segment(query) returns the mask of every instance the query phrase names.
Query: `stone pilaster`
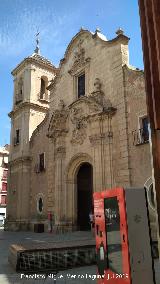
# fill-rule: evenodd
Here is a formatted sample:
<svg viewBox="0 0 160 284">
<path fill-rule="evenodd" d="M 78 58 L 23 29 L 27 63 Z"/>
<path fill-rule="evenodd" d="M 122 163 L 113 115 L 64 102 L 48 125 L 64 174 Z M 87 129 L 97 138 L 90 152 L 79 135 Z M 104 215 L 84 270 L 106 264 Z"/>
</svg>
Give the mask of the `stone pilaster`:
<svg viewBox="0 0 160 284">
<path fill-rule="evenodd" d="M 55 207 L 57 215 L 57 222 L 60 223 L 64 221 L 65 221 L 65 209 L 66 207 L 64 187 L 64 180 L 65 162 L 65 147 L 61 146 L 60 146 L 56 148 L 56 153 L 55 157 L 56 161 L 55 168 L 55 194 L 56 200 Z"/>
<path fill-rule="evenodd" d="M 93 150 L 93 158 L 94 178 L 93 183 L 94 191 L 101 191 L 107 188 L 111 188 L 113 186 L 114 182 L 113 174 L 112 155 L 112 147 L 113 131 L 112 133 L 111 123 L 112 115 L 108 114 L 102 113 L 98 118 L 96 122 L 96 132 L 89 137 L 90 142 Z"/>
</svg>

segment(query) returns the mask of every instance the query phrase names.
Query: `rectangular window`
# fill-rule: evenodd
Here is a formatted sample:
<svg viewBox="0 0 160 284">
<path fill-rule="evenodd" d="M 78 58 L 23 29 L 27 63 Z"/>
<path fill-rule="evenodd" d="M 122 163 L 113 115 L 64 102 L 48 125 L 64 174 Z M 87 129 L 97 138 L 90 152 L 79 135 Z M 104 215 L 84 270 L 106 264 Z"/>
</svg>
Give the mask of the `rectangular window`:
<svg viewBox="0 0 160 284">
<path fill-rule="evenodd" d="M 41 78 L 41 86 L 40 95 L 40 99 L 44 99 L 45 98 L 46 86 L 45 82 L 43 78 Z"/>
<path fill-rule="evenodd" d="M 148 122 L 149 124 L 148 119 L 148 117 L 146 116 L 142 117 L 140 119 L 140 137 L 141 143 L 145 143 L 149 141 L 149 137 Z"/>
<path fill-rule="evenodd" d="M 18 128 L 16 131 L 16 144 L 20 144 L 19 143 L 20 138 L 19 140 L 20 137 L 20 133 Z"/>
<path fill-rule="evenodd" d="M 77 81 L 78 87 L 78 98 L 82 97 L 80 96 L 85 96 L 85 74 L 81 74 L 83 75 L 78 76 L 77 80 L 79 81 Z"/>
<path fill-rule="evenodd" d="M 15 133 L 14 142 L 14 146 L 18 145 L 20 142 L 20 131 L 18 128 Z"/>
<path fill-rule="evenodd" d="M 43 153 L 39 155 L 39 168 L 40 172 L 44 171 L 45 169 L 45 153 Z"/>
</svg>

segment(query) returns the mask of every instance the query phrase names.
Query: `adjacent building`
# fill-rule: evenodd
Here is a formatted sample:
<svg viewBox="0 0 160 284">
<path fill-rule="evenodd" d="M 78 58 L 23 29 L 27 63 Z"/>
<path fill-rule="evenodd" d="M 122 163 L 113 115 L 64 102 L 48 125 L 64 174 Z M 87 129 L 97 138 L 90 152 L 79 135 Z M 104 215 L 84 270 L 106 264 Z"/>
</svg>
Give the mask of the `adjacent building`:
<svg viewBox="0 0 160 284">
<path fill-rule="evenodd" d="M 9 145 L 5 145 L 4 147 L 0 147 L 0 216 L 3 221 L 2 217 L 4 218 L 6 217 L 6 213 L 7 195 L 7 185 L 8 167 L 8 163 L 9 149 Z"/>
<path fill-rule="evenodd" d="M 11 146 L 9 160 L 9 190 L 7 216 L 7 228 L 11 230 L 34 230 L 35 223 L 43 223 L 46 231 L 48 227 L 48 214 L 52 214 L 54 224 L 61 230 L 89 230 L 89 214 L 93 208 L 92 195 L 94 191 L 99 191 L 117 186 L 141 187 L 146 184 L 150 189 L 152 171 L 151 164 L 147 112 L 143 71 L 129 65 L 128 38 L 120 28 L 116 33 L 116 37 L 109 41 L 98 29 L 93 33 L 87 30 L 81 29 L 72 39 L 67 48 L 64 57 L 57 68 L 47 59 L 41 55 L 38 46 L 33 54 L 22 61 L 12 72 L 14 83 L 14 89 L 13 108 L 9 115 L 11 119 Z"/>
</svg>

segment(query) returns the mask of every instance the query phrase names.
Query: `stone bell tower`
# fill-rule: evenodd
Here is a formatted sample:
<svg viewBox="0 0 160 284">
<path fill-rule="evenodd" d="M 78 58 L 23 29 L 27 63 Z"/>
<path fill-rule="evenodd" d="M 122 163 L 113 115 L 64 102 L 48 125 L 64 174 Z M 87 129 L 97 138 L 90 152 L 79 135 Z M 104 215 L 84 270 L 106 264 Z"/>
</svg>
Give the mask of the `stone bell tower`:
<svg viewBox="0 0 160 284">
<path fill-rule="evenodd" d="M 26 230 L 28 225 L 29 207 L 28 209 L 29 204 L 28 200 L 30 194 L 29 190 L 30 186 L 30 160 L 31 162 L 30 153 L 30 139 L 34 130 L 44 119 L 49 108 L 50 93 L 47 87 L 50 81 L 52 81 L 56 73 L 56 69 L 54 65 L 40 54 L 38 34 L 37 35 L 36 43 L 37 42 L 36 48 L 33 54 L 22 61 L 12 72 L 14 83 L 14 88 L 13 107 L 9 115 L 11 119 L 11 127 L 10 144 L 11 146 L 9 160 L 9 169 L 8 192 L 7 224 L 7 228 L 13 230 Z"/>
</svg>

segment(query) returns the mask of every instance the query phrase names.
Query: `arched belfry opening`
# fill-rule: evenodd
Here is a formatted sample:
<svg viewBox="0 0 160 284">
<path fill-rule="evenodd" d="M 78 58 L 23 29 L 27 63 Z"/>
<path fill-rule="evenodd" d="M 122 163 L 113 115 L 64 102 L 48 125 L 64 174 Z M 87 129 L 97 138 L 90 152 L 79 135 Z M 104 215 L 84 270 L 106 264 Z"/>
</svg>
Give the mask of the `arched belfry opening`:
<svg viewBox="0 0 160 284">
<path fill-rule="evenodd" d="M 43 100 L 48 100 L 48 92 L 47 88 L 48 84 L 48 78 L 46 76 L 42 76 L 41 78 L 40 91 L 40 99 Z"/>
<path fill-rule="evenodd" d="M 90 228 L 89 215 L 92 210 L 93 204 L 93 169 L 91 164 L 86 162 L 85 162 L 80 165 L 80 166 L 77 173 L 77 228 L 80 230 L 90 230 Z"/>
</svg>

